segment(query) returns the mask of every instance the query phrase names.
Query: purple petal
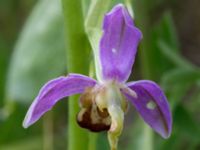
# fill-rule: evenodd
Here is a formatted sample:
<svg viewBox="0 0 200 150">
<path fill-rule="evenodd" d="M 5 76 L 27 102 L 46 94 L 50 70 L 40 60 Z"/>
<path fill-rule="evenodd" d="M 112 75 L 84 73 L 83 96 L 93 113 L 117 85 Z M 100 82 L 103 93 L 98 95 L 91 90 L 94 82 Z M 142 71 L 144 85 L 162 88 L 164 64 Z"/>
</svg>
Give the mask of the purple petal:
<svg viewBox="0 0 200 150">
<path fill-rule="evenodd" d="M 137 50 L 138 45 L 142 37 L 142 35 L 139 29 L 135 27 L 132 19 L 125 7 L 121 4 L 120 4 L 116 6 L 105 16 L 104 21 L 103 28 L 104 32 L 100 43 L 100 60 L 102 72 L 103 77 L 105 80 L 114 79 L 120 82 L 123 82 L 127 80 L 131 72 L 132 66 L 134 62 L 135 57 Z"/>
<path fill-rule="evenodd" d="M 137 93 L 137 97 L 133 97 L 130 95 L 126 93 L 125 94 L 127 97 L 132 103 L 136 108 L 136 109 L 140 114 L 146 123 L 150 125 L 154 130 L 162 136 L 162 137 L 167 138 L 170 136 L 172 127 L 172 118 L 168 102 L 163 92 L 157 84 L 151 81 L 145 80 L 135 82 L 131 82 L 127 84 L 129 88 L 133 90 Z"/>
<path fill-rule="evenodd" d="M 90 87 L 95 85 L 96 83 L 96 81 L 86 76 L 81 75 L 77 74 L 71 74 L 66 77 L 60 77 L 50 81 L 43 86 L 38 95 L 31 105 L 26 115 L 25 119 L 23 123 L 23 125 L 26 129 L 28 127 L 37 121 L 43 114 L 49 110 L 54 106 L 56 102 L 63 98 L 74 94 L 81 93 L 83 92 L 86 87 Z"/>
</svg>

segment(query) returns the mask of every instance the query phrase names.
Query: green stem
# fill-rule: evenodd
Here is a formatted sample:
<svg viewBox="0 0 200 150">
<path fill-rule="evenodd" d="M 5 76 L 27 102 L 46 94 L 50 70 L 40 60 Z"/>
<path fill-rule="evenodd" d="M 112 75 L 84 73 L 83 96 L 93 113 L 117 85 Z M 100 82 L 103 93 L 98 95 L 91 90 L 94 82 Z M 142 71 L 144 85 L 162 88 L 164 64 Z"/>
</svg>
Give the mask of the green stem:
<svg viewBox="0 0 200 150">
<path fill-rule="evenodd" d="M 98 135 L 95 133 L 89 133 L 89 141 L 88 150 L 96 150 L 97 140 Z"/>
<path fill-rule="evenodd" d="M 53 113 L 54 112 L 50 111 L 44 116 L 43 123 L 43 134 L 44 138 L 43 136 L 44 143 L 43 141 L 44 145 L 43 150 L 53 150 L 53 144 L 54 146 L 53 141 L 53 135 L 54 137 L 53 130 Z"/>
<path fill-rule="evenodd" d="M 153 146 L 153 134 L 152 130 L 147 124 L 143 122 L 143 133 L 144 137 L 143 135 L 144 138 L 142 143 L 142 147 L 140 147 L 140 149 L 149 150 L 153 150 L 154 149 Z"/>
<path fill-rule="evenodd" d="M 62 0 L 65 24 L 66 35 L 67 43 L 66 41 L 67 47 L 67 60 L 68 72 L 79 73 L 84 74 L 88 74 L 89 62 L 90 54 L 89 47 L 90 49 L 84 30 L 84 25 L 83 18 L 81 1 L 79 0 Z M 87 132 L 79 127 L 76 122 L 76 116 L 79 110 L 78 101 L 77 102 L 78 97 L 76 96 L 72 96 L 69 100 L 69 111 L 68 132 L 68 150 L 79 150 L 83 149 L 86 150 L 88 147 L 88 136 Z"/>
</svg>

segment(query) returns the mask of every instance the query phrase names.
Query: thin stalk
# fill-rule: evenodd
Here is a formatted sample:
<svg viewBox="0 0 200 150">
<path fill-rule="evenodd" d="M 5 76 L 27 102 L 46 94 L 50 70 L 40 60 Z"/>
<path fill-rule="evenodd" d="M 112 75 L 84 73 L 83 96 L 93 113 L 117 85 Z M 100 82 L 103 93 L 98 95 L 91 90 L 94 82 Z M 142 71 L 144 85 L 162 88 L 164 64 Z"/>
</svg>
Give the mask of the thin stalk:
<svg viewBox="0 0 200 150">
<path fill-rule="evenodd" d="M 53 141 L 53 135 L 54 137 L 53 130 L 53 111 L 48 112 L 44 117 L 43 122 L 43 145 L 44 143 L 43 148 L 43 150 L 53 150 L 53 144 L 54 146 Z"/>
<path fill-rule="evenodd" d="M 89 133 L 89 141 L 88 150 L 96 150 L 97 140 L 98 134 L 94 133 Z"/>
<path fill-rule="evenodd" d="M 84 30 L 84 26 L 81 1 L 79 0 L 62 0 L 63 9 L 65 24 L 66 38 L 67 50 L 66 48 L 67 56 L 67 62 L 68 72 L 79 73 L 84 74 L 88 74 L 89 62 L 90 55 L 89 48 L 90 48 Z M 88 147 L 88 133 L 84 130 L 79 127 L 76 122 L 76 116 L 79 110 L 78 101 L 77 102 L 78 97 L 77 96 L 73 96 L 69 98 L 69 103 L 68 136 L 68 150 L 82 150 L 80 149 L 86 150 Z"/>
<path fill-rule="evenodd" d="M 141 149 L 148 150 L 153 150 L 154 149 L 153 144 L 153 134 L 152 130 L 147 124 L 143 122 L 143 136 L 144 138 L 142 143 L 142 147 L 140 147 Z"/>
</svg>

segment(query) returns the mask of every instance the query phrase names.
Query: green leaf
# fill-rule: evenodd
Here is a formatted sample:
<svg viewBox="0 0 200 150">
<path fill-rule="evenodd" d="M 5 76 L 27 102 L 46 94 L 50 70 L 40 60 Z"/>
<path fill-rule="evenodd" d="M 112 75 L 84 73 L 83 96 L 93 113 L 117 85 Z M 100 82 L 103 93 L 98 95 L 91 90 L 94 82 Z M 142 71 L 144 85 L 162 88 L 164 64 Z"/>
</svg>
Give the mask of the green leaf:
<svg viewBox="0 0 200 150">
<path fill-rule="evenodd" d="M 41 129 L 37 127 L 41 127 L 41 125 L 42 124 L 38 123 L 32 127 L 26 130 L 22 127 L 22 122 L 24 118 L 24 116 L 27 110 L 27 108 L 26 108 L 20 104 L 16 104 L 14 112 L 5 118 L 5 120 L 0 121 L 0 134 L 1 132 L 0 141 L 0 146 L 2 146 L 4 144 L 12 143 L 13 142 L 18 141 L 25 138 L 25 137 L 28 138 L 29 136 L 33 136 L 41 134 Z M 0 148 L 1 150 L 1 147 Z"/>
<path fill-rule="evenodd" d="M 5 88 L 4 90 L 5 86 L 4 88 L 5 83 L 7 63 L 8 61 L 9 50 L 6 45 L 4 40 L 3 40 L 0 35 L 0 52 L 1 50 L 0 59 L 0 98 L 1 96 L 0 102 L 0 106 L 4 105 L 3 104 L 3 100 L 2 97 L 4 97 L 4 92 Z"/>
<path fill-rule="evenodd" d="M 177 69 L 173 70 L 165 74 L 162 78 L 162 84 L 164 88 L 166 88 L 170 87 L 174 85 L 184 85 L 189 83 L 194 84 L 196 82 L 200 81 L 200 70 L 188 69 Z"/>
<path fill-rule="evenodd" d="M 158 137 L 155 141 L 157 146 L 157 149 L 155 150 L 180 150 L 185 149 L 189 150 L 193 149 L 196 150 L 195 147 L 197 148 L 197 144 L 199 143 L 200 139 L 200 130 L 198 122 L 192 117 L 195 116 L 188 111 L 181 105 L 180 105 L 176 107 L 175 110 L 173 114 L 173 127 L 172 134 L 169 139 L 160 141 L 159 142 Z"/>
<path fill-rule="evenodd" d="M 62 74 L 66 68 L 65 52 L 64 47 L 65 46 L 64 39 L 64 28 L 63 17 L 61 11 L 61 5 L 59 0 L 40 0 L 35 7 L 32 12 L 26 23 L 16 44 L 13 55 L 11 60 L 7 84 L 7 88 L 6 92 L 8 100 L 17 100 L 28 103 L 34 98 L 41 87 L 45 82 Z"/>
<path fill-rule="evenodd" d="M 179 45 L 178 42 L 176 32 L 174 26 L 173 21 L 169 12 L 163 14 L 160 19 L 154 22 L 150 20 L 149 13 L 151 10 L 148 11 L 149 7 L 148 2 L 144 1 L 135 1 L 136 19 L 136 24 L 138 21 L 139 25 L 138 27 L 142 30 L 144 38 L 143 39 L 141 43 L 141 51 L 139 51 L 140 56 L 141 60 L 142 71 L 146 79 L 147 78 L 148 78 L 159 81 L 161 76 L 170 68 L 171 68 L 175 66 L 160 50 L 160 48 L 158 44 L 158 41 L 162 40 L 163 41 L 169 45 L 173 47 L 177 47 L 172 49 L 176 53 L 178 50 Z"/>
<path fill-rule="evenodd" d="M 148 52 L 150 48 L 152 52 L 149 52 L 149 60 L 151 64 L 150 64 L 154 70 L 152 71 L 154 75 L 155 80 L 158 80 L 160 77 L 161 76 L 168 70 L 175 67 L 175 66 L 160 50 L 160 48 L 158 44 L 158 41 L 162 40 L 163 41 L 172 47 L 173 47 L 172 51 L 174 52 L 172 53 L 177 53 L 179 50 L 179 44 L 177 38 L 177 36 L 174 23 L 171 15 L 170 12 L 165 12 L 157 22 L 156 21 L 154 25 L 152 28 L 150 32 L 150 38 L 151 36 L 150 42 L 148 48 Z"/>
<path fill-rule="evenodd" d="M 161 19 L 158 27 L 157 27 L 159 39 L 161 39 L 166 42 L 166 43 L 172 47 L 175 52 L 178 52 L 180 48 L 178 40 L 177 34 L 174 23 L 171 13 L 171 12 L 168 11 L 164 13 Z"/>
<path fill-rule="evenodd" d="M 176 51 L 171 45 L 167 44 L 168 43 L 162 40 L 159 40 L 158 42 L 158 46 L 163 54 L 164 55 L 172 62 L 178 67 L 186 69 L 192 69 L 196 67 L 188 61 L 179 54 L 176 53 Z"/>
<path fill-rule="evenodd" d="M 175 107 L 182 99 L 186 94 L 187 92 L 191 87 L 191 86 L 200 81 L 200 72 L 199 70 L 187 69 L 174 69 L 176 70 L 172 70 L 163 75 L 161 79 L 161 84 L 165 91 L 167 95 L 171 105 L 172 109 L 176 108 Z"/>
<path fill-rule="evenodd" d="M 188 100 L 186 104 L 187 106 L 187 110 L 194 114 L 198 114 L 199 113 L 200 99 L 200 85 L 198 85 L 199 83 L 199 81 L 196 85 L 195 83 L 195 87 L 194 85 L 190 93 L 190 97 L 188 97 Z"/>
<path fill-rule="evenodd" d="M 27 139 L 26 139 L 12 143 L 13 144 L 2 145 L 1 144 L 0 149 L 5 150 L 27 150 L 27 147 L 30 150 L 42 150 L 43 146 L 42 139 L 41 137 L 32 137 Z"/>
<path fill-rule="evenodd" d="M 174 122 L 175 126 L 177 126 L 176 130 L 177 132 L 181 132 L 183 134 L 187 135 L 189 139 L 194 140 L 199 140 L 200 138 L 200 131 L 199 124 L 194 119 L 191 113 L 186 110 L 186 108 L 182 107 L 184 106 L 181 106 L 181 105 L 177 107 L 174 113 Z"/>
<path fill-rule="evenodd" d="M 176 133 L 175 132 L 173 129 L 174 133 L 173 131 L 172 134 L 169 139 L 165 140 L 162 140 L 162 142 L 158 144 L 156 142 L 157 149 L 155 150 L 170 150 L 168 149 L 173 150 L 178 150 L 180 145 L 181 143 L 182 145 L 182 140 L 184 139 L 181 139 L 181 135 Z M 158 142 L 158 140 L 155 141 Z"/>
</svg>

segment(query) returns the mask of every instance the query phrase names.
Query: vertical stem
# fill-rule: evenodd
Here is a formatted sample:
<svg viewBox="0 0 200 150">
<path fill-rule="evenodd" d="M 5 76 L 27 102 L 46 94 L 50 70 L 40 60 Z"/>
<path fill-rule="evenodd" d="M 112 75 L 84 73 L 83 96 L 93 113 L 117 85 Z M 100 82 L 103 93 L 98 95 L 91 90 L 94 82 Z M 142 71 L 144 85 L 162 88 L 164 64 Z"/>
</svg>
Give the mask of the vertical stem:
<svg viewBox="0 0 200 150">
<path fill-rule="evenodd" d="M 43 123 L 43 137 L 44 135 L 43 140 L 44 140 L 43 145 L 44 143 L 43 147 L 44 145 L 43 149 L 46 150 L 53 150 L 53 144 L 54 146 L 53 141 L 53 113 L 54 112 L 50 111 L 44 116 Z"/>
<path fill-rule="evenodd" d="M 98 135 L 95 133 L 89 133 L 89 138 L 90 140 L 89 141 L 88 150 L 96 150 L 96 144 L 97 146 L 96 142 L 97 144 L 97 139 Z"/>
<path fill-rule="evenodd" d="M 84 30 L 84 25 L 83 18 L 81 1 L 79 0 L 62 0 L 65 24 L 66 36 L 67 42 L 66 40 L 67 48 L 67 62 L 68 70 L 69 74 L 71 72 L 84 74 L 88 74 L 89 62 L 90 55 L 89 50 L 89 46 Z M 82 150 L 80 149 L 86 150 L 88 147 L 88 136 L 87 132 L 79 127 L 78 126 L 76 122 L 76 116 L 79 110 L 78 101 L 77 102 L 78 97 L 76 96 L 72 96 L 69 100 L 69 110 L 68 131 L 68 150 Z"/>
<path fill-rule="evenodd" d="M 148 150 L 153 150 L 154 149 L 153 144 L 153 134 L 152 130 L 148 125 L 143 122 L 143 134 L 144 134 L 143 136 L 144 138 L 142 143 L 142 147 L 140 147 L 141 149 Z"/>
</svg>

